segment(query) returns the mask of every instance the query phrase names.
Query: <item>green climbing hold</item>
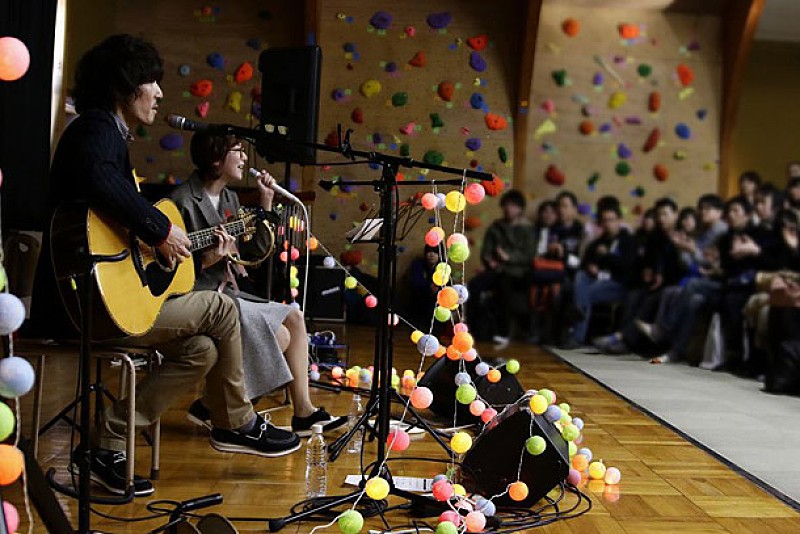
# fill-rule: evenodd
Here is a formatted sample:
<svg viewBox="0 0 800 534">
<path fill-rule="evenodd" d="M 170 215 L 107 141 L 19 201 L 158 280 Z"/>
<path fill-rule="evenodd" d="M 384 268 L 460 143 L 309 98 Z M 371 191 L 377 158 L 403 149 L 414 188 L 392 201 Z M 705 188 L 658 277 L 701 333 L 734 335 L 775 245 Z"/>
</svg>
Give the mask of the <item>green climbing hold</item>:
<svg viewBox="0 0 800 534">
<path fill-rule="evenodd" d="M 567 81 L 567 74 L 566 70 L 561 70 L 553 71 L 552 74 L 553 79 L 558 86 L 561 87 L 565 86 Z"/>
<path fill-rule="evenodd" d="M 441 165 L 444 160 L 444 156 L 440 151 L 430 150 L 425 153 L 423 157 L 423 161 L 428 164 L 435 165 Z"/>
<path fill-rule="evenodd" d="M 502 163 L 506 163 L 508 159 L 508 155 L 507 151 L 505 147 L 499 147 L 498 150 L 498 154 L 499 158 Z"/>
<path fill-rule="evenodd" d="M 400 146 L 400 155 L 404 157 L 406 157 L 410 156 L 410 145 L 406 143 L 405 143 Z"/>
<path fill-rule="evenodd" d="M 638 66 L 637 71 L 639 75 L 640 76 L 644 78 L 645 78 L 651 75 L 652 71 L 652 67 L 649 64 L 643 63 Z"/>
<path fill-rule="evenodd" d="M 399 92 L 392 95 L 391 102 L 394 107 L 401 107 L 407 104 L 408 100 L 408 93 L 404 92 Z"/>
<path fill-rule="evenodd" d="M 628 176 L 631 171 L 631 167 L 629 163 L 625 161 L 621 161 L 616 165 L 615 170 L 616 174 L 622 177 Z"/>
<path fill-rule="evenodd" d="M 592 186 L 596 185 L 600 178 L 600 173 L 596 172 L 591 175 L 587 181 L 587 185 L 591 187 Z"/>
<path fill-rule="evenodd" d="M 137 128 L 136 131 L 136 136 L 141 138 L 145 138 L 149 136 L 148 130 L 144 127 L 146 126 L 140 124 Z"/>
<path fill-rule="evenodd" d="M 434 128 L 440 128 L 444 126 L 444 123 L 440 117 L 438 113 L 431 113 L 430 115 L 431 123 L 431 127 Z"/>
</svg>

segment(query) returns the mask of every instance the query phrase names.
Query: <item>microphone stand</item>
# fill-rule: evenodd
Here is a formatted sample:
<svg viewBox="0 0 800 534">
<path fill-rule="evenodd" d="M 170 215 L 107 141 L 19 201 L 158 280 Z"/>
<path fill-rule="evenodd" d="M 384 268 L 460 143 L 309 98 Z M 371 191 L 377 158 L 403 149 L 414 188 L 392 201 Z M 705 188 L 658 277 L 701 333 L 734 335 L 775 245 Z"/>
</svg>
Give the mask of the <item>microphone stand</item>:
<svg viewBox="0 0 800 534">
<path fill-rule="evenodd" d="M 445 185 L 461 185 L 465 178 L 492 180 L 492 174 L 479 171 L 460 169 L 427 163 L 410 158 L 356 150 L 350 144 L 351 129 L 343 135 L 339 124 L 339 146 L 334 148 L 323 144 L 302 142 L 285 139 L 278 142 L 300 144 L 327 152 L 338 153 L 352 160 L 363 158 L 382 167 L 380 179 L 364 181 L 320 181 L 322 189 L 330 190 L 334 185 L 370 186 L 380 194 L 380 213 L 383 220 L 378 241 L 378 325 L 375 336 L 374 375 L 369 402 L 364 413 L 353 428 L 330 446 L 330 460 L 335 461 L 347 443 L 362 425 L 377 438 L 377 456 L 370 477 L 382 476 L 390 483 L 390 493 L 411 501 L 413 511 L 423 516 L 440 513 L 446 505 L 394 487 L 388 467 L 384 465 L 386 457 L 386 440 L 389 433 L 392 399 L 405 402 L 391 386 L 391 372 L 393 364 L 393 343 L 394 325 L 388 319 L 393 312 L 396 281 L 396 210 L 399 196 L 398 187 L 405 185 L 419 186 L 427 182 L 397 182 L 397 173 L 401 167 L 426 169 L 447 174 L 460 175 L 461 179 L 441 180 L 434 183 Z M 267 526 L 270 531 L 274 532 L 293 522 L 308 518 L 346 503 L 356 502 L 362 494 L 360 490 L 344 496 L 330 499 L 318 506 L 281 518 L 268 519 Z M 408 410 L 422 427 L 429 433 L 448 454 L 452 454 L 450 447 L 416 412 L 409 404 Z M 251 130 L 246 138 L 269 143 L 276 138 L 259 130 Z M 369 428 L 369 418 L 376 416 L 376 429 Z"/>
</svg>

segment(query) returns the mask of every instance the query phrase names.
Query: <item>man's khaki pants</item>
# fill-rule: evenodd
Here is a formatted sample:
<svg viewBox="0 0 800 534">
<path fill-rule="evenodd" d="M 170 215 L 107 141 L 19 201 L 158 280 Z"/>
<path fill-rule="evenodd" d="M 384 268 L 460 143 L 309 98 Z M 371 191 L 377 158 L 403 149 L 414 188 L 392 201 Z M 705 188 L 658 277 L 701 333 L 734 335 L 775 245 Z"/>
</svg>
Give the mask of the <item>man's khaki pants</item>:
<svg viewBox="0 0 800 534">
<path fill-rule="evenodd" d="M 203 404 L 210 410 L 212 424 L 218 428 L 234 429 L 244 426 L 254 418 L 253 408 L 245 393 L 242 360 L 242 350 L 238 312 L 235 303 L 226 295 L 212 291 L 198 291 L 168 300 L 164 305 L 154 327 L 144 336 L 127 338 L 121 343 L 139 347 L 152 347 L 164 355 L 163 363 L 136 385 L 136 429 L 148 426 L 157 420 L 174 401 L 191 390 L 205 377 Z M 127 421 L 125 400 L 120 400 L 107 409 L 103 426 L 100 430 L 99 447 L 115 450 L 124 450 Z"/>
</svg>

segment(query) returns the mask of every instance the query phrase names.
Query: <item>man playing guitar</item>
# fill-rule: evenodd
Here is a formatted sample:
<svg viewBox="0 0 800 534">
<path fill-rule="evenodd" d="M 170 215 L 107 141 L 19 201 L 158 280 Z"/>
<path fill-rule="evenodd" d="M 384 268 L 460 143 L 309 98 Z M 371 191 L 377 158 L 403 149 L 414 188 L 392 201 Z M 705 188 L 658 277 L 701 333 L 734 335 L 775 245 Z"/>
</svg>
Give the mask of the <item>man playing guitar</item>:
<svg viewBox="0 0 800 534">
<path fill-rule="evenodd" d="M 106 39 L 85 54 L 78 64 L 74 92 L 76 108 L 81 115 L 69 125 L 58 144 L 51 169 L 51 207 L 63 201 L 88 201 L 91 208 L 115 220 L 147 244 L 155 247 L 171 266 L 189 257 L 190 242 L 183 230 L 173 224 L 139 194 L 129 158 L 128 144 L 132 139 L 130 132 L 139 126 L 153 124 L 163 95 L 159 85 L 163 72 L 162 58 L 150 43 L 128 35 L 116 35 Z M 242 348 L 237 308 L 229 297 L 216 291 L 197 291 L 167 300 L 152 329 L 143 336 L 126 338 L 120 342 L 132 345 L 154 347 L 165 356 L 163 364 L 136 386 L 136 428 L 150 425 L 171 405 L 205 379 L 203 403 L 209 410 L 213 429 L 210 443 L 218 450 L 266 456 L 278 456 L 298 449 L 301 441 L 295 434 L 275 428 L 255 412 L 245 393 L 242 365 Z M 92 478 L 113 493 L 125 492 L 125 471 L 124 436 L 126 429 L 125 403 L 121 400 L 108 408 L 97 436 L 92 465 Z M 148 480 L 137 477 L 134 486 L 136 496 L 151 494 L 155 490 Z"/>
</svg>

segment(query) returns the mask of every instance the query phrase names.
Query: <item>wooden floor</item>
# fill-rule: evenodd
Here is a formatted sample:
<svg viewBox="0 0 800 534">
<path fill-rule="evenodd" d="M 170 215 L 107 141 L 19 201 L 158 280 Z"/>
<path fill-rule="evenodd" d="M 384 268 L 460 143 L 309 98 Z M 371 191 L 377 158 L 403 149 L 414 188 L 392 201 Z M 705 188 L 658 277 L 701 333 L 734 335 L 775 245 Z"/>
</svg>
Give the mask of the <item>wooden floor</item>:
<svg viewBox="0 0 800 534">
<path fill-rule="evenodd" d="M 518 377 L 524 388 L 550 387 L 585 421 L 584 442 L 600 458 L 622 470 L 621 485 L 607 488 L 600 482 L 591 482 L 584 488 L 593 500 L 594 508 L 585 516 L 544 527 L 543 532 L 598 533 L 693 532 L 774 533 L 800 532 L 800 514 L 701 450 L 541 349 L 523 345 L 512 345 L 502 355 L 517 358 L 523 365 Z M 224 497 L 224 504 L 212 510 L 230 517 L 271 517 L 287 515 L 290 506 L 304 497 L 304 450 L 279 459 L 217 453 L 208 445 L 208 435 L 185 420 L 185 410 L 194 395 L 190 394 L 165 414 L 163 425 L 161 479 L 155 482 L 156 492 L 153 498 L 181 500 L 219 491 Z M 55 413 L 74 392 L 75 363 L 69 358 L 50 358 L 46 378 L 45 418 Z M 63 422 L 45 436 L 39 456 L 43 466 L 65 467 L 69 454 L 69 431 Z M 344 335 L 350 343 L 351 364 L 370 365 L 372 357 L 372 332 L 364 328 L 350 327 Z M 337 487 L 346 474 L 358 472 L 357 457 L 345 455 L 329 467 L 329 494 L 345 492 Z M 147 532 L 164 522 L 160 521 L 127 524 L 93 516 L 93 528 L 108 532 Z M 313 400 L 335 414 L 346 414 L 351 397 L 313 389 Z M 418 367 L 418 355 L 403 333 L 398 335 L 395 365 L 398 370 Z M 433 475 L 441 471 L 435 466 L 408 461 L 392 463 L 394 475 Z M 405 455 L 443 458 L 441 450 L 428 437 L 413 443 Z M 127 517 L 143 517 L 148 499 L 140 499 L 123 507 L 100 507 L 104 512 Z M 137 449 L 141 475 L 149 470 L 149 448 L 142 442 Z M 236 523 L 240 531 L 265 531 L 264 523 Z M 409 518 L 399 511 L 389 513 L 389 521 L 396 525 L 408 524 Z M 288 425 L 290 409 L 273 411 L 273 421 Z M 309 532 L 316 524 L 308 523 L 286 527 L 285 532 Z M 23 429 L 30 423 L 30 394 L 23 404 Z M 70 499 L 60 498 L 71 519 L 75 518 L 75 504 Z M 262 400 L 259 410 L 278 405 L 278 397 Z M 8 499 L 19 505 L 21 495 L 12 493 Z M 367 525 L 378 527 L 379 521 L 371 518 Z M 490 347 L 481 347 L 486 355 L 491 355 Z M 325 531 L 338 532 L 336 526 Z"/>
</svg>

